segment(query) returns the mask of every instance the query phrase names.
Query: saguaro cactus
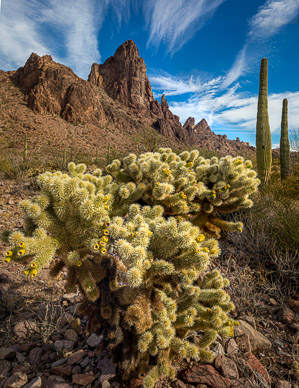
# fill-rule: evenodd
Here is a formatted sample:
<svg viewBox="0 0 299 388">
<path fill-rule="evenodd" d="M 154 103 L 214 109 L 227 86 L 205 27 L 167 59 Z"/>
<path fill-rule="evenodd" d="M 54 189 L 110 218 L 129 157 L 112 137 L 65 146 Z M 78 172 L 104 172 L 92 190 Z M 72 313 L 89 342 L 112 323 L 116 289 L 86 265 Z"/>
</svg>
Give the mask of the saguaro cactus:
<svg viewBox="0 0 299 388">
<path fill-rule="evenodd" d="M 288 100 L 284 98 L 283 102 L 282 113 L 281 128 L 280 149 L 280 154 L 281 176 L 281 180 L 286 179 L 289 174 L 290 164 L 290 150 L 288 132 Z"/>
<path fill-rule="evenodd" d="M 271 136 L 268 113 L 268 102 L 267 98 L 268 90 L 268 61 L 266 57 L 261 60 L 260 75 L 260 83 L 259 87 L 258 108 L 257 114 L 256 133 L 256 151 L 258 172 L 258 176 L 261 181 L 262 185 L 266 185 L 270 178 L 271 170 L 272 159 L 271 142 Z"/>
<path fill-rule="evenodd" d="M 23 167 L 25 168 L 27 164 L 27 135 L 25 135 L 24 145 L 23 158 Z"/>
</svg>

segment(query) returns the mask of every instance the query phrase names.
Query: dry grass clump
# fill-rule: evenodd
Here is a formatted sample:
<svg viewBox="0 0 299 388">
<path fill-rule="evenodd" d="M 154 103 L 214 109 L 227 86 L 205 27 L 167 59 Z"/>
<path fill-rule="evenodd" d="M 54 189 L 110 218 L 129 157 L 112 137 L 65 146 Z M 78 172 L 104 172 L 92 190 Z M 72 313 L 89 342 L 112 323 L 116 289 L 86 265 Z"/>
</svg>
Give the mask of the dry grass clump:
<svg viewBox="0 0 299 388">
<path fill-rule="evenodd" d="M 235 233 L 227 233 L 224 243 L 225 249 L 230 249 L 234 251 L 235 256 L 239 261 L 245 259 L 261 271 L 265 269 L 268 278 L 279 282 L 287 292 L 295 293 L 298 286 L 299 268 L 299 170 L 299 164 L 296 164 L 291 175 L 286 180 L 280 181 L 279 167 L 276 162 L 272 171 L 271 180 L 268 186 L 258 192 L 252 197 L 254 204 L 252 208 L 232 214 L 226 218 L 241 220 L 244 224 L 243 233 L 239 234 Z"/>
</svg>

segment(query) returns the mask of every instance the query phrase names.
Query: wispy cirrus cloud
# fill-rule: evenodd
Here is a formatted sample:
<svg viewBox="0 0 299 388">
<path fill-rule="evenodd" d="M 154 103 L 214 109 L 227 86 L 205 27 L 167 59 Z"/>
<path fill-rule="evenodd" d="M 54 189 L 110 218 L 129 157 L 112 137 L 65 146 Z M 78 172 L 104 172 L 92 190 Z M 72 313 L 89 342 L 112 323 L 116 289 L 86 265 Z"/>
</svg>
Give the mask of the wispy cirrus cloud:
<svg viewBox="0 0 299 388">
<path fill-rule="evenodd" d="M 263 6 L 259 7 L 258 11 L 249 21 L 248 25 L 249 27 L 244 45 L 237 56 L 231 68 L 227 73 L 223 81 L 222 88 L 223 90 L 237 80 L 249 70 L 259 51 L 263 50 L 264 57 L 270 48 L 266 46 L 267 41 L 273 36 L 277 34 L 284 26 L 290 23 L 295 19 L 298 18 L 298 12 L 299 4 L 298 0 L 267 0 Z"/>
<path fill-rule="evenodd" d="M 98 45 L 98 36 L 108 10 L 109 6 L 115 14 L 119 22 L 129 17 L 130 0 L 33 0 L 28 1 L 24 0 L 3 0 L 0 16 L 0 68 L 4 70 L 13 70 L 23 65 L 33 51 L 39 55 L 51 54 L 54 60 L 61 62 L 72 68 L 81 78 L 86 78 L 90 70 L 91 63 L 102 61 Z"/>
<path fill-rule="evenodd" d="M 147 26 L 149 29 L 150 35 L 147 44 L 147 48 L 151 43 L 157 47 L 162 42 L 166 43 L 168 53 L 173 54 L 177 51 L 193 36 L 195 32 L 202 28 L 203 26 L 225 0 L 152 0 L 143 2 L 143 8 Z"/>
<path fill-rule="evenodd" d="M 281 30 L 280 29 L 294 20 L 298 17 L 298 12 L 299 4 L 298 0 L 268 0 L 265 4 L 260 7 L 258 13 L 250 20 L 249 24 L 249 28 L 248 36 L 249 40 L 255 40 L 259 39 L 264 40 L 272 36 Z"/>
<path fill-rule="evenodd" d="M 190 93 L 204 94 L 211 93 L 219 87 L 220 83 L 221 77 L 218 77 L 207 82 L 202 82 L 198 76 L 195 80 L 193 76 L 192 76 L 185 80 L 183 79 L 177 78 L 167 74 L 168 75 L 150 75 L 149 78 L 152 87 L 154 91 L 154 95 L 156 98 L 160 97 L 164 92 L 169 96 L 174 96 L 183 94 Z"/>
</svg>

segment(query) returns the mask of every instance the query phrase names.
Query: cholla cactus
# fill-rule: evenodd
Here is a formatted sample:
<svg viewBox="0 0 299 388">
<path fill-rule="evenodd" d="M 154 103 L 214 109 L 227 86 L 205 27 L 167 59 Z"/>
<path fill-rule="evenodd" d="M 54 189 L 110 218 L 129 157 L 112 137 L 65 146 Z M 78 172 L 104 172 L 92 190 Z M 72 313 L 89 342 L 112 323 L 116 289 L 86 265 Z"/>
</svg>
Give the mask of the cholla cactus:
<svg viewBox="0 0 299 388">
<path fill-rule="evenodd" d="M 142 207 L 138 204 L 129 204 L 132 199 L 144 196 L 158 202 L 169 201 L 167 211 L 185 215 L 184 207 L 192 207 L 198 210 L 190 198 L 195 199 L 199 189 L 188 189 L 181 173 L 190 168 L 190 180 L 202 174 L 202 179 L 207 179 L 200 192 L 204 201 L 213 189 L 208 187 L 211 180 L 209 166 L 195 160 L 197 156 L 193 151 L 191 163 L 189 153 L 176 160 L 178 173 L 168 192 L 178 191 L 178 196 L 173 199 L 163 192 L 146 191 L 150 183 L 141 183 L 141 172 L 137 164 L 128 163 L 128 171 L 135 172 L 140 179 L 135 183 L 127 179 L 127 184 L 114 182 L 111 175 L 102 176 L 102 171 L 98 169 L 91 174 L 85 174 L 86 165 L 68 164 L 69 174 L 47 172 L 39 176 L 37 180 L 42 192 L 31 200 L 21 201 L 20 205 L 25 213 L 24 231 L 10 233 L 8 238 L 11 245 L 4 259 L 8 262 L 14 260 L 26 264 L 25 276 L 35 277 L 40 269 L 56 257 L 60 259 L 51 267 L 51 274 L 55 276 L 66 266 L 68 273 L 66 289 L 73 289 L 78 286 L 83 295 L 81 310 L 89 316 L 88 331 L 101 331 L 104 338 L 103 345 L 110 350 L 114 361 L 118 366 L 124 380 L 146 372 L 144 387 L 151 388 L 160 377 L 175 377 L 175 372 L 171 362 L 174 355 L 181 358 L 188 356 L 196 360 L 211 361 L 212 357 L 209 347 L 218 334 L 225 336 L 233 335 L 233 322 L 227 315 L 234 307 L 228 294 L 222 289 L 229 284 L 228 279 L 224 279 L 217 270 L 208 272 L 209 258 L 218 256 L 220 252 L 217 240 L 204 235 L 201 228 L 184 219 L 179 219 L 174 216 L 163 217 L 164 207 L 160 205 Z M 166 180 L 177 173 L 171 163 L 158 170 L 156 165 L 169 154 L 164 152 L 150 166 L 152 173 L 163 185 L 162 174 Z M 230 182 L 239 177 L 237 168 L 243 165 L 243 160 L 234 165 L 229 159 L 226 164 L 235 166 L 231 170 L 223 165 L 219 171 L 226 172 Z M 190 330 L 199 330 L 204 333 L 198 345 L 189 342 L 186 337 Z M 234 188 L 241 190 L 242 184 Z"/>
<path fill-rule="evenodd" d="M 138 159 L 133 153 L 124 158 L 122 164 L 119 160 L 115 160 L 105 168 L 120 184 L 118 191 L 115 195 L 118 202 L 122 207 L 123 215 L 127 213 L 129 204 L 137 201 L 151 205 L 159 204 L 163 206 L 165 216 L 172 215 L 181 220 L 189 220 L 196 225 L 201 227 L 204 233 L 220 239 L 221 230 L 242 231 L 242 223 L 227 222 L 218 217 L 221 213 L 230 213 L 243 208 L 250 208 L 253 203 L 248 197 L 256 191 L 260 181 L 256 177 L 256 173 L 252 168 L 251 160 L 245 160 L 241 157 L 234 157 L 228 156 L 220 158 L 214 157 L 209 160 L 199 157 L 198 149 L 190 152 L 185 151 L 177 155 L 169 148 L 160 148 L 158 152 L 152 153 L 148 152 L 140 155 Z"/>
</svg>

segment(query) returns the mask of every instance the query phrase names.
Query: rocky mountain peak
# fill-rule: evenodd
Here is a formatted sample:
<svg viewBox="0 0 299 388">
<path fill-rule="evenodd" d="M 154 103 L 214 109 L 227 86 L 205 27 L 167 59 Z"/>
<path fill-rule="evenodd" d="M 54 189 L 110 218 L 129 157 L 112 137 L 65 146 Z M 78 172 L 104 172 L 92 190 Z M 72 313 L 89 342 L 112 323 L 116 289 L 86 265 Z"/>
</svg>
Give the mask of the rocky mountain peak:
<svg viewBox="0 0 299 388">
<path fill-rule="evenodd" d="M 24 93 L 29 107 L 36 113 L 48 113 L 58 115 L 70 122 L 80 122 L 84 121 L 97 122 L 101 119 L 105 118 L 100 98 L 95 87 L 88 82 L 79 77 L 68 67 L 53 61 L 51 55 L 46 55 L 41 57 L 34 53 L 32 53 L 24 65 L 12 74 L 11 78 L 13 82 L 19 86 Z"/>
<path fill-rule="evenodd" d="M 118 47 L 114 55 L 110 57 L 102 64 L 93 63 L 88 79 L 89 82 L 99 87 L 102 87 L 110 97 L 129 107 L 140 109 L 150 109 L 150 104 L 154 99 L 150 83 L 147 76 L 146 66 L 143 59 L 140 56 L 136 45 L 132 40 L 128 40 Z"/>
</svg>

